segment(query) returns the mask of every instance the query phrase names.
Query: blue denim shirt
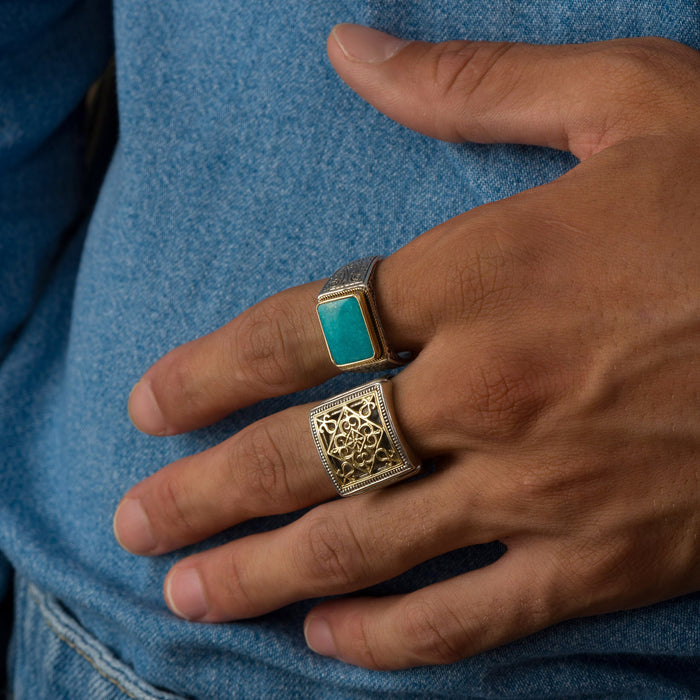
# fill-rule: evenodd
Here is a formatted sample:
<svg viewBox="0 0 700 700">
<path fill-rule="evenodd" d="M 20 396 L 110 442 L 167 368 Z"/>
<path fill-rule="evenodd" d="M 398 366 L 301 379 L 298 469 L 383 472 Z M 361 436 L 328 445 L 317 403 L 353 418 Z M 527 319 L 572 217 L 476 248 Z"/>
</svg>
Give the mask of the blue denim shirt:
<svg viewBox="0 0 700 700">
<path fill-rule="evenodd" d="M 531 0 L 356 0 L 315 2 L 130 0 L 103 0 L 56 0 L 49 4 L 7 0 L 0 18 L 0 549 L 16 574 L 17 615 L 11 665 L 17 698 L 442 697 L 692 697 L 700 688 L 700 596 L 688 596 L 643 609 L 567 622 L 520 641 L 456 664 L 387 673 L 367 671 L 314 655 L 304 644 L 301 621 L 311 602 L 301 602 L 257 619 L 221 625 L 188 624 L 168 613 L 161 596 L 162 578 L 181 552 L 152 559 L 134 557 L 120 549 L 112 535 L 111 517 L 125 490 L 170 461 L 213 445 L 250 422 L 292 403 L 324 398 L 357 381 L 345 375 L 306 393 L 263 402 L 202 431 L 162 440 L 139 434 L 128 421 L 125 402 L 131 387 L 150 364 L 172 347 L 216 328 L 261 298 L 287 287 L 326 276 L 349 259 L 391 252 L 413 237 L 460 212 L 555 178 L 576 163 L 569 154 L 534 147 L 445 144 L 414 133 L 378 113 L 339 81 L 325 55 L 325 37 L 338 21 L 368 24 L 400 36 L 433 41 L 454 38 L 562 43 L 647 35 L 661 35 L 700 48 L 700 4 L 695 0 Z M 112 52 L 112 20 L 117 62 L 120 127 L 119 142 L 93 212 L 83 217 L 84 170 L 78 102 Z M 500 544 L 453 551 L 376 588 L 379 593 L 400 592 L 486 564 L 502 554 Z M 248 522 L 189 551 L 288 522 L 293 515 Z"/>
</svg>

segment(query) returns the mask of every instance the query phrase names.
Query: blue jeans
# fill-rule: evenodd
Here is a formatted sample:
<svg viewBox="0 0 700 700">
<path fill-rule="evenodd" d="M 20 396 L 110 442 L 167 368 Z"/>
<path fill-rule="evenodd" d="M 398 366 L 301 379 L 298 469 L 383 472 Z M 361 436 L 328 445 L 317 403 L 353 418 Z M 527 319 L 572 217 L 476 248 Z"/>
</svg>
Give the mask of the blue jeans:
<svg viewBox="0 0 700 700">
<path fill-rule="evenodd" d="M 303 2 L 198 2 L 114 0 L 113 26 L 118 75 L 120 138 L 96 205 L 86 217 L 77 101 L 112 52 L 110 10 L 103 0 L 65 0 L 45 6 L 11 2 L 0 23 L 0 82 L 3 98 L 0 146 L 0 457 L 0 549 L 15 574 L 15 624 L 10 659 L 11 684 L 17 698 L 205 698 L 534 697 L 689 698 L 700 692 L 700 595 L 691 595 L 639 610 L 566 622 L 528 638 L 453 665 L 384 673 L 363 670 L 312 654 L 303 643 L 302 619 L 312 602 L 301 602 L 257 619 L 222 625 L 189 624 L 166 610 L 160 591 L 166 571 L 183 552 L 151 559 L 131 556 L 116 546 L 110 520 L 120 497 L 130 486 L 176 458 L 205 449 L 257 419 L 293 403 L 324 398 L 358 382 L 344 375 L 312 390 L 252 406 L 207 429 L 164 440 L 141 435 L 129 424 L 125 407 L 130 388 L 152 362 L 174 346 L 216 328 L 258 300 L 285 287 L 324 277 L 348 260 L 371 254 L 388 254 L 423 231 L 463 211 L 555 178 L 576 163 L 570 155 L 541 148 L 444 144 L 413 133 L 378 114 L 341 83 L 325 58 L 324 39 L 335 22 L 361 22 L 413 39 L 477 38 L 561 43 L 655 34 L 700 48 L 700 4 L 695 0 L 630 0 L 626 2 L 475 0 Z M 491 562 L 503 553 L 500 543 L 450 552 L 376 588 L 378 594 L 406 591 Z M 247 522 L 187 552 L 289 522 L 292 515 Z"/>
</svg>

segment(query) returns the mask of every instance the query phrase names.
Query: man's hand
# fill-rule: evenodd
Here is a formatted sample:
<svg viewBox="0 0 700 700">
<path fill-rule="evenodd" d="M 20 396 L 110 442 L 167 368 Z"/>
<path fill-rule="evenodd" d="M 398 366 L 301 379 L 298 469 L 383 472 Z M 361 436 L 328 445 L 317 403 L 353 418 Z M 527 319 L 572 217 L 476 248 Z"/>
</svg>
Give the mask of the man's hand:
<svg viewBox="0 0 700 700">
<path fill-rule="evenodd" d="M 441 140 L 538 144 L 571 151 L 583 162 L 556 182 L 468 212 L 427 232 L 379 264 L 376 282 L 380 314 L 393 349 L 414 351 L 416 359 L 393 380 L 397 421 L 417 454 L 438 459 L 434 475 L 340 501 L 320 463 L 308 427 L 308 406 L 296 406 L 260 421 L 208 451 L 175 462 L 132 488 L 114 516 L 119 543 L 136 554 L 155 555 L 195 542 L 247 519 L 316 505 L 293 524 L 188 557 L 174 566 L 165 582 L 166 601 L 182 617 L 213 622 L 255 616 L 300 599 L 347 593 L 383 581 L 445 551 L 499 539 L 508 552 L 492 565 L 398 597 L 334 599 L 313 609 L 306 622 L 307 640 L 317 651 L 369 668 L 390 669 L 455 661 L 569 618 L 640 606 L 700 589 L 700 411 L 700 54 L 668 40 L 642 39 L 573 46 L 536 46 L 463 42 L 407 43 L 365 28 L 342 24 L 329 36 L 328 54 L 339 75 L 360 95 L 396 121 Z M 320 282 L 284 291 L 256 305 L 215 333 L 173 350 L 149 369 L 130 397 L 134 425 L 151 434 L 168 435 L 200 427 L 254 402 L 321 383 L 337 372 L 328 358 L 314 308 Z"/>
</svg>

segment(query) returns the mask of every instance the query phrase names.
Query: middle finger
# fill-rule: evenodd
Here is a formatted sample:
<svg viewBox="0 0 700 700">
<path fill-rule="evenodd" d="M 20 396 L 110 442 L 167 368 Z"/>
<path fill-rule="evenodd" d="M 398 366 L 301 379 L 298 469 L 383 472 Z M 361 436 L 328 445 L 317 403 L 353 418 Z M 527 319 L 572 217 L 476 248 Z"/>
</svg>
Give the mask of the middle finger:
<svg viewBox="0 0 700 700">
<path fill-rule="evenodd" d="M 254 423 L 223 442 L 201 453 L 180 459 L 168 465 L 135 486 L 124 496 L 114 516 L 114 530 L 120 545 L 134 554 L 157 555 L 200 541 L 227 528 L 251 518 L 290 512 L 325 500 L 335 495 L 335 490 L 321 468 L 308 425 L 309 405 L 292 407 Z"/>
<path fill-rule="evenodd" d="M 223 442 L 203 452 L 173 462 L 135 486 L 124 496 L 115 514 L 114 529 L 119 543 L 130 552 L 142 555 L 157 555 L 197 542 L 248 519 L 290 512 L 322 502 L 334 496 L 336 492 L 322 465 L 309 428 L 309 410 L 312 404 L 291 407 L 252 424 Z M 439 407 L 429 389 L 435 371 L 431 367 L 434 353 L 447 355 L 439 343 L 434 343 L 398 376 L 391 380 L 395 395 L 394 410 L 400 428 L 406 429 L 409 448 L 421 457 L 455 454 L 466 448 L 472 452 L 476 445 L 464 440 L 464 425 L 458 430 L 438 418 L 440 413 L 450 412 L 444 391 L 439 392 Z"/>
</svg>

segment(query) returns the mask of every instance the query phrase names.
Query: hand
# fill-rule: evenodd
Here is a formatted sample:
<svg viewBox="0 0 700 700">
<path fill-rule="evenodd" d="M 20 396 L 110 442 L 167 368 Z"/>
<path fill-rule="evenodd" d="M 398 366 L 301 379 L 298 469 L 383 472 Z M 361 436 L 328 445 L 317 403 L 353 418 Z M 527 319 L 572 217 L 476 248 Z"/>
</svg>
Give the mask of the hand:
<svg viewBox="0 0 700 700">
<path fill-rule="evenodd" d="M 377 274 L 378 305 L 392 348 L 416 352 L 417 358 L 393 380 L 397 420 L 415 452 L 437 459 L 438 469 L 426 478 L 349 499 L 331 500 L 334 490 L 321 466 L 308 429 L 308 406 L 296 406 L 257 422 L 211 450 L 174 462 L 133 488 L 117 510 L 114 527 L 121 545 L 137 554 L 154 555 L 193 543 L 249 518 L 316 506 L 289 526 L 234 541 L 179 561 L 166 577 L 167 604 L 182 617 L 213 622 L 256 616 L 299 599 L 347 593 L 383 581 L 445 551 L 500 539 L 508 550 L 495 564 L 401 596 L 340 598 L 316 606 L 306 620 L 307 640 L 318 651 L 368 668 L 389 669 L 454 661 L 570 618 L 641 606 L 700 589 L 700 496 L 699 492 L 700 268 L 700 54 L 668 40 L 643 39 L 574 46 L 401 42 L 372 30 L 342 24 L 329 36 L 328 54 L 339 75 L 359 94 L 396 121 L 438 139 L 538 144 L 571 151 L 583 162 L 556 182 L 468 212 L 427 232 L 379 264 Z M 284 291 L 258 304 L 215 333 L 175 349 L 150 368 L 132 394 L 129 407 L 135 425 L 150 434 L 167 435 L 198 428 L 253 402 L 318 384 L 333 375 L 314 309 L 320 282 Z"/>
</svg>

